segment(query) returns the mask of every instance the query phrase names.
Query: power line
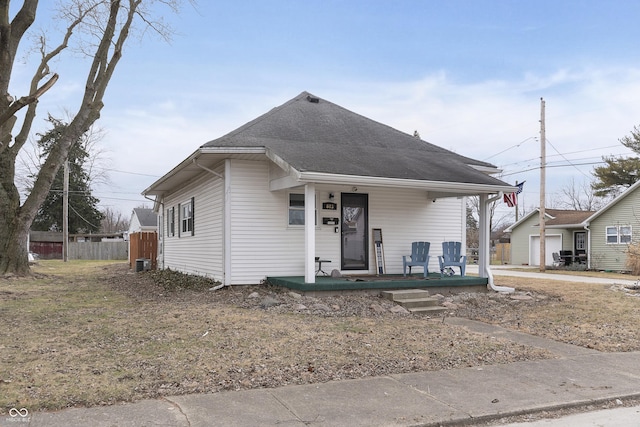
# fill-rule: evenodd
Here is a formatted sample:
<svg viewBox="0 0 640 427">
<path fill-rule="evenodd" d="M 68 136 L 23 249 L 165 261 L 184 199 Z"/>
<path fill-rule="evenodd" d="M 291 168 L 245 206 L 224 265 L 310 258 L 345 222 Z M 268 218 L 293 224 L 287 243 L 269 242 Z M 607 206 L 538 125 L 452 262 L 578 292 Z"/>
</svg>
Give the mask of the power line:
<svg viewBox="0 0 640 427">
<path fill-rule="evenodd" d="M 547 156 L 550 157 L 554 157 L 572 154 L 588 152 L 589 151 L 595 151 L 604 149 L 608 148 L 619 147 L 619 145 L 613 145 L 611 146 L 601 147 L 570 152 L 562 154 L 561 153 L 553 155 Z M 501 165 L 502 167 L 507 166 L 534 161 L 538 161 L 540 157 L 534 157 L 536 158 L 532 158 L 511 163 Z M 622 155 L 628 153 L 620 153 L 616 155 Z"/>
<path fill-rule="evenodd" d="M 484 161 L 486 161 L 505 152 L 518 147 L 528 140 L 536 139 L 536 137 L 530 137 L 510 147 L 499 152 L 484 159 Z"/>
<path fill-rule="evenodd" d="M 572 164 L 546 165 L 546 167 L 554 167 L 552 168 L 567 167 L 571 166 L 573 167 L 577 165 L 578 166 L 589 165 L 601 164 L 605 162 L 599 161 L 601 162 L 594 162 L 578 163 Z M 535 167 L 534 167 L 527 169 L 508 173 L 504 173 L 500 176 L 508 176 L 517 174 L 531 171 L 539 169 L 539 166 Z"/>
<path fill-rule="evenodd" d="M 69 208 L 85 222 L 89 225 L 95 228 L 95 229 L 99 229 L 100 227 L 101 226 L 97 226 L 86 219 L 79 213 L 72 207 L 74 206 L 69 205 Z"/>
<path fill-rule="evenodd" d="M 586 177 L 588 178 L 590 177 L 583 172 L 583 171 L 578 168 L 568 159 L 562 154 L 557 149 L 551 142 L 549 139 L 546 139 L 546 141 L 560 156 L 572 166 L 579 172 Z"/>
</svg>

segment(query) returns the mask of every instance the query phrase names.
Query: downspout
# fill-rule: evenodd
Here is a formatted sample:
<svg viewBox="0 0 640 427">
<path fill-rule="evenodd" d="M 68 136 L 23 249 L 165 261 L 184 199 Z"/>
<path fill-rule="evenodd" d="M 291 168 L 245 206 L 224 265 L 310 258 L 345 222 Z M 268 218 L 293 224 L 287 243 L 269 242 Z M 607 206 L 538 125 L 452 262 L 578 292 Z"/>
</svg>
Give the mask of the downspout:
<svg viewBox="0 0 640 427">
<path fill-rule="evenodd" d="M 480 266 L 484 271 L 488 280 L 488 289 L 499 292 L 513 293 L 515 289 L 510 287 L 500 286 L 496 286 L 494 283 L 494 278 L 490 266 L 490 251 L 489 244 L 491 231 L 489 228 L 489 216 L 487 210 L 489 204 L 503 197 L 503 192 L 499 192 L 496 196 L 489 198 L 483 203 L 480 203 L 483 215 L 481 219 L 483 220 L 482 227 L 484 230 L 483 242 L 484 246 L 483 250 L 484 254 L 483 261 Z M 480 201 L 482 202 L 482 196 Z"/>
<path fill-rule="evenodd" d="M 226 267 L 227 253 L 226 248 L 226 242 L 225 244 L 225 249 L 223 252 L 223 256 L 224 276 L 221 285 L 215 286 L 209 290 L 217 290 L 225 286 L 229 286 L 227 273 L 228 271 Z M 192 162 L 196 166 L 206 171 L 219 178 L 226 183 L 225 176 L 209 168 L 202 165 L 197 162 L 197 158 L 193 158 Z M 225 219 L 224 223 L 225 225 L 225 230 L 228 229 L 228 226 Z M 226 231 L 225 234 L 225 242 L 229 241 L 226 238 Z M 227 207 L 226 199 L 224 206 Z M 229 169 L 225 166 L 225 171 Z M 225 192 L 225 199 L 226 197 L 226 190 Z M 227 215 L 224 216 L 227 218 Z M 226 214 L 226 207 L 225 212 Z"/>
<path fill-rule="evenodd" d="M 590 270 L 591 268 L 591 234 L 588 223 L 583 226 L 587 233 L 587 269 Z"/>
</svg>

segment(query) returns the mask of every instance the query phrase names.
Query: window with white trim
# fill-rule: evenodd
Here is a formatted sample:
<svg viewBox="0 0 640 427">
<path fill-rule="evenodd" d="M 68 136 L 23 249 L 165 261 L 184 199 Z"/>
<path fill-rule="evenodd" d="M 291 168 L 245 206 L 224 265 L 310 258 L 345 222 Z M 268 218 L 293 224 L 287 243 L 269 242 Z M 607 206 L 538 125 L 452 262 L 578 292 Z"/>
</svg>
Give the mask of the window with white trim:
<svg viewBox="0 0 640 427">
<path fill-rule="evenodd" d="M 293 226 L 296 225 L 305 225 L 305 195 L 301 193 L 289 193 L 288 218 L 288 224 Z M 317 225 L 317 208 L 315 214 L 315 222 Z"/>
<path fill-rule="evenodd" d="M 167 237 L 171 237 L 175 236 L 175 207 L 172 207 L 167 209 Z"/>
<path fill-rule="evenodd" d="M 180 218 L 181 230 L 180 228 L 181 235 L 189 234 L 193 235 L 194 229 L 194 205 L 194 199 L 192 198 L 191 200 L 185 203 L 180 204 Z"/>
<path fill-rule="evenodd" d="M 632 235 L 632 231 L 631 226 L 620 226 L 619 229 L 619 242 L 622 244 L 627 244 L 631 242 Z"/>
<path fill-rule="evenodd" d="M 632 238 L 632 227 L 628 225 L 624 226 L 606 226 L 606 244 L 627 244 L 631 242 Z"/>
</svg>

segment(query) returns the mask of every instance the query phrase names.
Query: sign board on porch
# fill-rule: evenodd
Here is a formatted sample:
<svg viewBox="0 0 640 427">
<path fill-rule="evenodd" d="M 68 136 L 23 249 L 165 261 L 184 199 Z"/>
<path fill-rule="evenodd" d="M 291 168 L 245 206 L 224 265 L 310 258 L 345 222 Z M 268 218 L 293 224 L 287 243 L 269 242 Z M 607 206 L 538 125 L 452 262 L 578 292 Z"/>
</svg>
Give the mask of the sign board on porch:
<svg viewBox="0 0 640 427">
<path fill-rule="evenodd" d="M 383 246 L 382 236 L 381 229 L 377 228 L 372 229 L 373 235 L 373 239 L 375 248 L 376 270 L 376 274 L 380 275 L 381 274 L 385 274 L 385 266 Z"/>
</svg>

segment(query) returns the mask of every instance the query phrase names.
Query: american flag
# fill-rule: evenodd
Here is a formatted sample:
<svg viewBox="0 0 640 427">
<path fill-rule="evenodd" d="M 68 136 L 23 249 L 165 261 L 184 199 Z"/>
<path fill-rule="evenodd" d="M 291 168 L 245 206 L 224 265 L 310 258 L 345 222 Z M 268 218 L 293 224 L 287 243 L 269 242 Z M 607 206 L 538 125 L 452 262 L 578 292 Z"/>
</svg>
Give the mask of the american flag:
<svg viewBox="0 0 640 427">
<path fill-rule="evenodd" d="M 512 193 L 504 194 L 503 199 L 507 206 L 511 207 L 515 207 L 517 204 L 517 195 L 521 193 L 523 190 L 523 185 L 525 181 L 521 182 L 523 183 L 516 184 L 517 189 L 516 191 Z"/>
</svg>

